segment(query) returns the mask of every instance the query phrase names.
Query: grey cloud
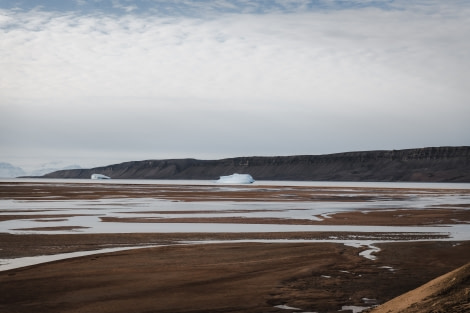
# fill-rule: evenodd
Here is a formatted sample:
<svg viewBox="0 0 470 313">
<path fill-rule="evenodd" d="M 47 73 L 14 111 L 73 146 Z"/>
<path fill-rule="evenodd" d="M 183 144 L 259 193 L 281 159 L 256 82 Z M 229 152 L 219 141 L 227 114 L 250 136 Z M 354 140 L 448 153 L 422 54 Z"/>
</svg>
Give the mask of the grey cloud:
<svg viewBox="0 0 470 313">
<path fill-rule="evenodd" d="M 454 6 L 446 2 L 446 14 L 439 14 L 441 5 L 434 2 L 425 11 L 414 4 L 395 2 L 402 10 L 386 10 L 374 8 L 340 10 L 326 14 L 319 12 L 223 15 L 214 18 L 161 17 L 132 14 L 118 16 L 101 14 L 91 15 L 68 13 L 0 11 L 0 25 L 2 68 L 0 102 L 0 145 L 3 151 L 33 154 L 37 151 L 76 152 L 102 157 L 107 154 L 127 156 L 183 157 L 244 155 L 321 153 L 382 148 L 400 148 L 428 145 L 468 144 L 470 140 L 468 96 L 469 44 L 469 6 Z M 236 6 L 236 2 L 217 2 L 221 6 Z M 300 2 L 282 2 L 283 5 L 300 6 Z M 429 15 L 430 7 L 436 8 L 436 14 Z"/>
</svg>

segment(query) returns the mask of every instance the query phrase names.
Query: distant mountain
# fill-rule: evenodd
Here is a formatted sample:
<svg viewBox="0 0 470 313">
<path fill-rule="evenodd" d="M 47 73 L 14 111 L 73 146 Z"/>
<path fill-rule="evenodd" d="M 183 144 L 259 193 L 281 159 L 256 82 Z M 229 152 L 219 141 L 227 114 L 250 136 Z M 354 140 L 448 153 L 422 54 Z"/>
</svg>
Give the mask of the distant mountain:
<svg viewBox="0 0 470 313">
<path fill-rule="evenodd" d="M 19 167 L 13 166 L 12 164 L 4 162 L 0 162 L 0 178 L 11 178 L 25 175 L 25 173 L 23 169 Z"/>
<path fill-rule="evenodd" d="M 311 181 L 405 181 L 428 182 L 470 182 L 470 147 L 465 145 L 460 147 L 435 147 L 415 149 L 353 152 L 319 155 L 280 156 L 272 157 L 240 157 L 215 160 L 178 159 L 134 161 L 89 169 L 65 170 L 55 172 L 42 176 L 48 178 L 90 178 L 93 173 L 105 175 L 115 179 L 194 179 L 213 180 L 225 175 L 236 173 L 244 173 L 249 174 L 256 180 L 288 180 Z"/>
<path fill-rule="evenodd" d="M 60 166 L 59 162 L 54 162 L 46 163 L 35 169 L 34 170 L 26 171 L 20 167 L 18 167 L 6 162 L 0 162 L 0 178 L 8 178 L 23 177 L 27 175 L 29 177 L 36 177 L 61 170 L 81 169 L 82 168 L 78 165 Z"/>
<path fill-rule="evenodd" d="M 61 170 L 81 169 L 82 168 L 78 165 L 71 165 L 63 167 L 64 166 L 58 166 L 58 162 L 51 162 L 53 163 L 48 163 L 44 164 L 39 168 L 32 171 L 28 173 L 28 175 L 33 176 L 40 176 Z"/>
</svg>

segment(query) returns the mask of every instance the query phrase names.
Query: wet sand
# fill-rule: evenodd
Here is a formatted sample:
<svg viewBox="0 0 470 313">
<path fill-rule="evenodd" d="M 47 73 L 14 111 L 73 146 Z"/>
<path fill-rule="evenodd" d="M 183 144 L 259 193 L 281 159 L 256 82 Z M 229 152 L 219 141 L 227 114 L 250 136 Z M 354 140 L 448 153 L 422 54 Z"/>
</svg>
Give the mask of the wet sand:
<svg viewBox="0 0 470 313">
<path fill-rule="evenodd" d="M 300 309 L 305 312 L 338 312 L 344 306 L 369 306 L 387 301 L 430 280 L 470 261 L 470 240 L 458 241 L 438 241 L 446 236 L 435 234 L 411 233 L 359 233 L 332 232 L 217 233 L 47 234 L 14 234 L 0 233 L 0 259 L 129 246 L 166 245 L 161 247 L 138 249 L 63 260 L 0 272 L 0 312 L 284 312 L 295 311 L 282 309 L 282 305 Z M 37 184 L 0 184 L 0 198 L 32 201 L 56 199 L 92 199 L 138 197 L 152 197 L 169 200 L 190 201 L 217 201 L 224 200 L 263 201 L 373 201 L 380 198 L 399 199 L 416 193 L 431 194 L 470 193 L 462 190 L 424 190 L 373 188 L 336 188 L 282 187 L 238 187 L 227 192 L 225 187 L 177 186 L 127 186 L 64 184 Z M 468 205 L 450 205 L 416 210 L 374 210 L 366 212 L 339 212 L 322 221 L 302 220 L 284 220 L 288 223 L 322 223 L 332 225 L 434 225 L 470 222 Z M 343 239 L 358 238 L 378 241 L 397 240 L 405 241 L 374 244 L 382 250 L 375 253 L 375 261 L 358 255 L 367 247 L 355 247 L 329 242 L 293 242 L 277 243 L 255 242 L 229 242 L 213 244 L 182 244 L 186 242 L 251 239 L 256 240 L 293 239 L 304 240 L 331 240 L 331 238 Z M 14 220 L 25 216 L 5 211 L 4 220 Z M 225 222 L 242 224 L 250 219 L 225 218 Z M 51 212 L 49 218 L 62 219 L 68 216 Z M 197 223 L 203 220 L 195 217 L 178 221 Z M 279 219 L 263 219 L 267 223 L 280 223 Z M 42 212 L 27 218 L 45 218 Z M 137 222 L 156 222 L 141 217 Z M 413 240 L 433 240 L 419 243 Z M 219 220 L 203 221 L 223 223 Z M 252 222 L 260 223 L 261 219 Z"/>
</svg>

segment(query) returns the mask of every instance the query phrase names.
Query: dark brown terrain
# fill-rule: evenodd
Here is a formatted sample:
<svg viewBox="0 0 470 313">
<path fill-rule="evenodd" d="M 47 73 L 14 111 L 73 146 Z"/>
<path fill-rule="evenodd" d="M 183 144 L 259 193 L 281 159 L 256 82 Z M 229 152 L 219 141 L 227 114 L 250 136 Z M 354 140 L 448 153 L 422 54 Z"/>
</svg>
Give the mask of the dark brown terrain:
<svg viewBox="0 0 470 313">
<path fill-rule="evenodd" d="M 470 240 L 450 240 L 445 233 L 408 233 L 338 232 L 332 231 L 249 233 L 116 233 L 18 234 L 0 233 L 0 259 L 26 257 L 116 247 L 160 246 L 73 258 L 19 268 L 0 272 L 0 313 L 48 312 L 142 313 L 159 312 L 308 312 L 329 313 L 341 311 L 351 313 L 353 307 L 369 308 L 378 304 L 377 313 L 420 313 L 469 312 L 469 271 L 467 266 L 405 296 L 405 300 L 392 300 L 470 262 Z M 237 186 L 233 188 L 210 186 L 111 184 L 101 183 L 62 183 L 39 180 L 35 182 L 18 182 L 0 183 L 0 199 L 25 203 L 36 201 L 50 203 L 59 200 L 67 214 L 48 209 L 30 211 L 5 207 L 0 212 L 1 221 L 48 218 L 47 224 L 76 215 L 73 208 L 67 209 L 67 201 L 140 198 L 150 197 L 172 201 L 234 201 L 319 202 L 364 201 L 408 199 L 421 194 L 441 198 L 458 195 L 468 200 L 469 189 L 425 189 L 358 187 L 353 188 L 292 186 Z M 366 225 L 413 226 L 453 224 L 470 224 L 469 203 L 432 205 L 418 209 L 397 209 L 339 212 L 322 221 L 287 219 L 284 223 L 313 223 L 333 225 Z M 373 253 L 375 259 L 366 258 L 358 254 L 370 248 L 325 242 L 332 237 L 344 240 L 355 238 L 373 241 L 380 250 Z M 282 223 L 281 219 L 257 218 L 252 220 L 226 216 L 225 223 Z M 195 216 L 176 221 L 186 223 L 213 222 L 224 223 L 220 220 L 201 220 L 197 213 L 210 211 L 194 211 Z M 156 223 L 160 220 L 139 218 L 138 223 Z M 320 240 L 320 242 L 293 242 L 299 240 Z M 260 242 L 260 240 L 284 240 L 284 242 Z M 229 240 L 252 240 L 256 242 L 234 242 Z M 137 220 L 116 220 L 122 224 Z M 50 232 L 64 229 L 49 227 Z M 161 218 L 169 223 L 176 222 L 168 218 Z M 402 242 L 382 242 L 396 239 Z M 208 240 L 221 242 L 207 244 Z"/>
<path fill-rule="evenodd" d="M 213 160 L 179 159 L 136 161 L 89 169 L 64 170 L 51 173 L 43 176 L 47 178 L 90 178 L 93 173 L 103 174 L 115 179 L 191 179 L 214 180 L 221 176 L 236 173 L 247 173 L 252 175 L 255 180 L 276 180 L 347 181 L 404 181 L 427 182 L 470 182 L 470 147 L 465 145 L 460 147 L 434 147 L 417 149 L 352 152 L 323 155 L 309 155 L 266 157 L 243 157 Z"/>
<path fill-rule="evenodd" d="M 373 261 L 359 256 L 356 248 L 330 243 L 290 243 L 280 244 L 258 243 L 233 243 L 198 245 L 176 245 L 111 253 L 53 262 L 4 272 L 0 272 L 0 312 L 170 312 L 288 312 L 275 306 L 284 305 L 314 312 L 338 312 L 344 305 L 370 306 L 376 303 L 382 303 L 421 285 L 434 278 L 465 264 L 470 258 L 470 244 L 430 243 L 383 244 L 377 260 Z M 458 312 L 454 311 L 435 311 L 440 312 Z"/>
</svg>

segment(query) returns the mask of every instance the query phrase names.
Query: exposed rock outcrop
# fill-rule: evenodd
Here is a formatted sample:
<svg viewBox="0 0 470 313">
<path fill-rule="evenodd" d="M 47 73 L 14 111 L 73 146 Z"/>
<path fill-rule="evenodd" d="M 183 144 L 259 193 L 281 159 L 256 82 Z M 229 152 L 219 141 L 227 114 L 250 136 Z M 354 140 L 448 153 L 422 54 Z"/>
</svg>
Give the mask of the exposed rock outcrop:
<svg viewBox="0 0 470 313">
<path fill-rule="evenodd" d="M 416 149 L 351 152 L 322 155 L 308 155 L 265 157 L 240 157 L 217 160 L 179 159 L 133 161 L 90 169 L 64 170 L 51 173 L 42 177 L 51 178 L 89 178 L 92 173 L 100 173 L 115 179 L 197 179 L 212 180 L 217 179 L 221 176 L 236 173 L 244 173 L 251 174 L 255 180 L 344 181 L 405 181 L 428 182 L 470 182 L 470 145 L 459 147 L 435 147 Z"/>
<path fill-rule="evenodd" d="M 416 289 L 411 291 L 391 300 L 371 311 L 370 313 L 413 313 L 446 312 L 461 313 L 470 312 L 470 263 L 469 263 L 451 272 L 437 278 Z"/>
</svg>

